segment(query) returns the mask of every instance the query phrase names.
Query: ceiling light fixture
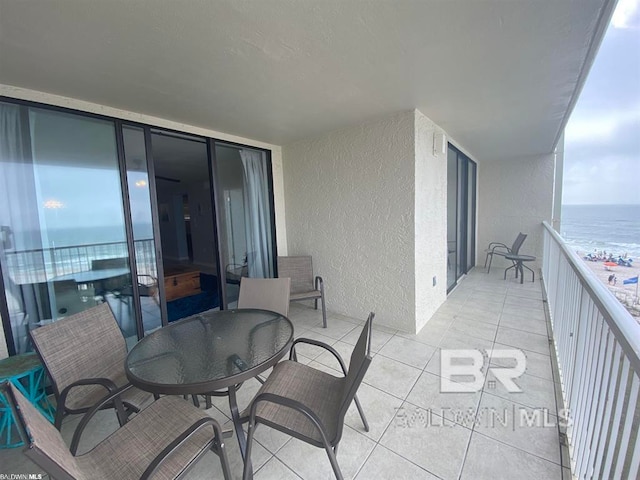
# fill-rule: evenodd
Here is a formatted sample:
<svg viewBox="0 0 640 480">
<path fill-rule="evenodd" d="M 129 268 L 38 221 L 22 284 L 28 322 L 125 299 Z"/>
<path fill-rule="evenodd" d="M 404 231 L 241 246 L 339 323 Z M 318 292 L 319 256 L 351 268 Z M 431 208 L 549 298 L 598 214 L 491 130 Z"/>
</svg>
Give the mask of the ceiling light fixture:
<svg viewBox="0 0 640 480">
<path fill-rule="evenodd" d="M 51 209 L 56 209 L 63 208 L 64 204 L 63 203 L 59 201 L 54 199 L 51 199 L 44 202 L 44 208 Z"/>
</svg>

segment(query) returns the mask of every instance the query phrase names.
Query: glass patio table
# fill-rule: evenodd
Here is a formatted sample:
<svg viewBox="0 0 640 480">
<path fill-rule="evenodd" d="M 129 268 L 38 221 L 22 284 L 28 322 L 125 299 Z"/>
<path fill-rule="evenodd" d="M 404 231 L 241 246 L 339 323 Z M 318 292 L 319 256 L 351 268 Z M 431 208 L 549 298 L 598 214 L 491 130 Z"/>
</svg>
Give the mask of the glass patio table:
<svg viewBox="0 0 640 480">
<path fill-rule="evenodd" d="M 505 269 L 504 278 L 505 280 L 508 269 L 515 268 L 515 274 L 516 280 L 520 274 L 520 283 L 523 284 L 524 277 L 523 268 L 525 268 L 532 273 L 532 283 L 535 279 L 535 274 L 533 270 L 523 263 L 526 262 L 531 262 L 536 260 L 535 256 L 528 255 L 512 254 L 504 255 L 505 259 L 512 261 L 513 264 L 509 267 Z"/>
<path fill-rule="evenodd" d="M 229 404 L 235 429 L 241 452 L 244 458 L 246 442 L 239 415 L 235 392 L 241 383 L 260 374 L 277 363 L 288 351 L 293 339 L 293 325 L 286 317 L 271 311 L 251 309 L 217 311 L 211 310 L 176 321 L 146 336 L 132 348 L 127 357 L 125 367 L 127 377 L 134 386 L 154 394 L 187 395 L 203 394 L 228 389 Z"/>
</svg>

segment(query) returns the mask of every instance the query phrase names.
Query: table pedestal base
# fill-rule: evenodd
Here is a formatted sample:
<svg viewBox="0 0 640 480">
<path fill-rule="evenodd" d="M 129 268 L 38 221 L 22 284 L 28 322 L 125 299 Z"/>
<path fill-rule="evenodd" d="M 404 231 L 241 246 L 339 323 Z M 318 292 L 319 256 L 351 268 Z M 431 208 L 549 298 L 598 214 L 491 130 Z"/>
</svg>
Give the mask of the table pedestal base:
<svg viewBox="0 0 640 480">
<path fill-rule="evenodd" d="M 504 276 L 505 281 L 506 279 L 507 271 L 513 268 L 515 269 L 516 280 L 520 274 L 520 283 L 523 284 L 524 275 L 523 268 L 525 268 L 532 273 L 532 282 L 536 281 L 535 280 L 535 274 L 533 270 L 524 264 L 524 262 L 531 261 L 535 261 L 536 257 L 527 255 L 505 255 L 505 258 L 512 261 L 513 264 L 509 267 L 505 269 Z"/>
</svg>

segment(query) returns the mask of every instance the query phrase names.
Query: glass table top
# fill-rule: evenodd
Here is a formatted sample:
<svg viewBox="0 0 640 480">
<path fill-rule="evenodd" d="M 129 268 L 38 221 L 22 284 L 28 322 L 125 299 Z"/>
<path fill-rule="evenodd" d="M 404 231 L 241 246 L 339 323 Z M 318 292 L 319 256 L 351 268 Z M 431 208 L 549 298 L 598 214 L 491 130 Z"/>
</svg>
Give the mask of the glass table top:
<svg viewBox="0 0 640 480">
<path fill-rule="evenodd" d="M 234 385 L 254 377 L 279 361 L 287 352 L 293 338 L 293 326 L 287 318 L 274 312 L 250 309 L 208 311 L 177 321 L 146 336 L 129 352 L 126 362 L 127 376 L 133 385 L 153 393 L 180 394 L 204 393 Z"/>
</svg>

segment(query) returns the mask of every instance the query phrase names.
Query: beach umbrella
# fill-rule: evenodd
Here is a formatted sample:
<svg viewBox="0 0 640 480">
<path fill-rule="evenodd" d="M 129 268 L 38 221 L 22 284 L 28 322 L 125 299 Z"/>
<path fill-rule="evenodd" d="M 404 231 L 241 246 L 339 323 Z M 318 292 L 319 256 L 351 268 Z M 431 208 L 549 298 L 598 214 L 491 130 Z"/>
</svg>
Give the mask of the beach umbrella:
<svg viewBox="0 0 640 480">
<path fill-rule="evenodd" d="M 605 270 L 610 270 L 614 267 L 618 266 L 618 264 L 614 262 L 605 262 L 603 263 Z"/>
</svg>

